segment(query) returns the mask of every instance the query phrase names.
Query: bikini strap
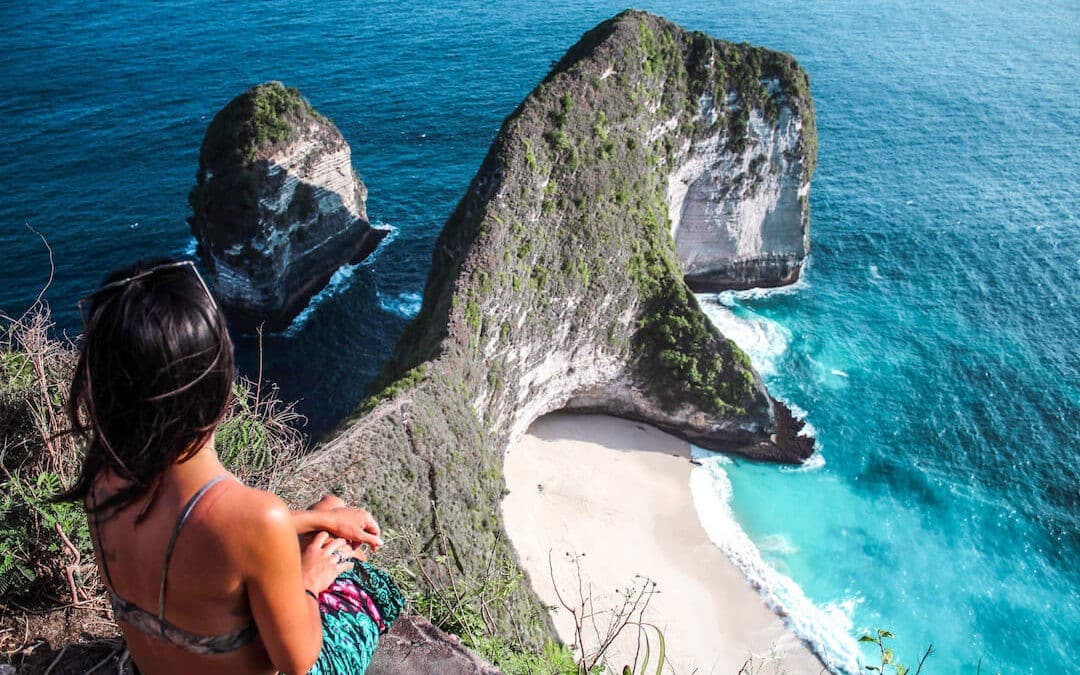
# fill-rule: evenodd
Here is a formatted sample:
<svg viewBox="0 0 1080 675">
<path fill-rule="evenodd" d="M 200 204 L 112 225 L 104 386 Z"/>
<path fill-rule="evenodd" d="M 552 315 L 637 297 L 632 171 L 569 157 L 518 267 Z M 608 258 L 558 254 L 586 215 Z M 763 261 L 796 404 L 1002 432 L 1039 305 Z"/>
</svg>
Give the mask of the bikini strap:
<svg viewBox="0 0 1080 675">
<path fill-rule="evenodd" d="M 158 620 L 164 622 L 164 616 L 168 569 L 170 561 L 179 532 L 191 514 L 198 502 L 208 490 L 227 477 L 224 475 L 219 475 L 206 483 L 189 499 L 182 510 L 173 530 L 165 553 L 159 594 L 158 611 Z M 164 624 L 162 624 L 162 632 L 164 635 Z"/>
</svg>

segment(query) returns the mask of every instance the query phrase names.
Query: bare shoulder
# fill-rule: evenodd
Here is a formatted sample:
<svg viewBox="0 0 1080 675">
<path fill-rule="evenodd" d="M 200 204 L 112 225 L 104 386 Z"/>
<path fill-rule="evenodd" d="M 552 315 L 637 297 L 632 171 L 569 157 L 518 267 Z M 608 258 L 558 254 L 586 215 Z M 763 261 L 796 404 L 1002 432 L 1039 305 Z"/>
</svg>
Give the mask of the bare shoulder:
<svg viewBox="0 0 1080 675">
<path fill-rule="evenodd" d="M 238 482 L 229 490 L 230 504 L 230 509 L 237 509 L 244 512 L 237 515 L 238 521 L 253 524 L 262 522 L 268 524 L 272 521 L 282 519 L 288 520 L 290 516 L 290 511 L 286 503 L 275 494 L 247 486 Z"/>
<path fill-rule="evenodd" d="M 236 483 L 223 495 L 213 509 L 223 531 L 227 531 L 233 547 L 245 552 L 256 551 L 263 552 L 281 545 L 296 546 L 296 534 L 289 507 L 279 496 Z"/>
</svg>

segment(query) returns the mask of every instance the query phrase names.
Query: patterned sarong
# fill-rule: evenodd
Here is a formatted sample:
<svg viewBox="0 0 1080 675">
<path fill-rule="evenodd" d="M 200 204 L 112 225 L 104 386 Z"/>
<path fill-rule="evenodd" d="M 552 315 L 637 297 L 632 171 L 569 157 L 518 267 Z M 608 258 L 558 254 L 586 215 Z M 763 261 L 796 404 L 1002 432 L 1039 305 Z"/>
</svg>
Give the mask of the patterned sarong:
<svg viewBox="0 0 1080 675">
<path fill-rule="evenodd" d="M 323 643 L 319 658 L 308 675 L 356 675 L 364 673 L 372 658 L 380 635 L 386 632 L 397 618 L 404 605 L 404 596 L 386 573 L 367 563 L 354 560 L 354 568 L 341 574 L 328 589 L 319 594 L 319 603 L 322 621 Z"/>
</svg>

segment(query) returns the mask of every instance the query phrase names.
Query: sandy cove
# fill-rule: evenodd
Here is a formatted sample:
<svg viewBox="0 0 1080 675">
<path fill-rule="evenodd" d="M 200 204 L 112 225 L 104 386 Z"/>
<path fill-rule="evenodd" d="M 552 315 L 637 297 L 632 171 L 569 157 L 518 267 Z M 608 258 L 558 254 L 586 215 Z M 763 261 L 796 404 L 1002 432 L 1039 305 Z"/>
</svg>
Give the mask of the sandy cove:
<svg viewBox="0 0 1080 675">
<path fill-rule="evenodd" d="M 549 606 L 560 637 L 569 645 L 577 642 L 574 619 L 556 596 L 552 570 L 563 600 L 573 607 L 589 595 L 597 612 L 622 605 L 620 590 L 641 588 L 643 577 L 657 583 L 644 614 L 644 622 L 656 625 L 664 632 L 668 665 L 664 672 L 735 675 L 753 655 L 756 672 L 813 675 L 828 671 L 769 608 L 740 572 L 708 538 L 699 521 L 690 493 L 690 444 L 644 424 L 601 415 L 552 414 L 535 422 L 525 437 L 507 452 L 504 469 L 509 493 L 501 503 L 507 531 L 537 594 Z M 609 652 L 608 669 L 614 673 L 644 657 L 645 642 L 632 625 L 624 630 Z M 597 633 L 604 635 L 611 613 L 604 611 L 595 622 L 587 620 L 583 642 L 589 650 L 597 645 Z M 654 673 L 658 645 L 653 629 L 644 629 L 650 640 Z M 579 565 L 583 591 L 579 593 L 577 569 Z"/>
</svg>

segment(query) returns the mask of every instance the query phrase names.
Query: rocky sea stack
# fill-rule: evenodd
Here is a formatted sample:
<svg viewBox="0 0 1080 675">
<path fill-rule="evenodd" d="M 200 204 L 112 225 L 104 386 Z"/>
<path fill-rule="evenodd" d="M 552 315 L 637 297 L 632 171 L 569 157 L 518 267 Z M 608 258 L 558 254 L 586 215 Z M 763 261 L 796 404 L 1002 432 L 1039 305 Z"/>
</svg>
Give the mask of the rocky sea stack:
<svg viewBox="0 0 1080 675">
<path fill-rule="evenodd" d="M 806 192 L 815 159 L 814 121 L 806 74 L 789 55 L 694 34 L 654 15 L 629 10 L 587 32 L 504 123 L 483 164 L 437 240 L 421 311 L 402 336 L 393 359 L 373 385 L 373 395 L 300 468 L 289 494 L 299 504 L 330 488 L 347 500 L 368 505 L 387 528 L 418 534 L 425 583 L 439 584 L 439 559 L 452 560 L 460 574 L 484 579 L 489 569 L 519 569 L 501 524 L 502 454 L 539 416 L 558 410 L 603 412 L 644 421 L 709 448 L 775 461 L 799 461 L 811 450 L 788 411 L 769 396 L 745 354 L 719 333 L 702 312 L 683 275 L 729 285 L 773 285 L 793 280 L 806 249 Z M 549 632 L 546 613 L 525 583 L 488 612 L 502 635 L 535 645 Z M 702 238 L 703 246 L 683 246 L 690 232 Z M 695 258 L 712 245 L 707 261 Z"/>
<path fill-rule="evenodd" d="M 352 168 L 350 148 L 334 124 L 312 108 L 296 89 L 272 82 L 253 87 L 228 103 L 212 120 L 201 146 L 197 183 L 188 197 L 194 215 L 188 220 L 198 243 L 199 255 L 207 266 L 214 293 L 236 326 L 247 329 L 263 323 L 270 329 L 284 328 L 342 264 L 360 262 L 375 249 L 387 231 L 370 227 L 365 210 L 366 189 Z"/>
</svg>

